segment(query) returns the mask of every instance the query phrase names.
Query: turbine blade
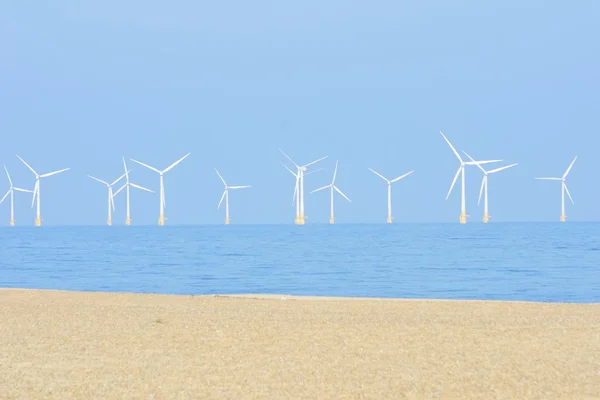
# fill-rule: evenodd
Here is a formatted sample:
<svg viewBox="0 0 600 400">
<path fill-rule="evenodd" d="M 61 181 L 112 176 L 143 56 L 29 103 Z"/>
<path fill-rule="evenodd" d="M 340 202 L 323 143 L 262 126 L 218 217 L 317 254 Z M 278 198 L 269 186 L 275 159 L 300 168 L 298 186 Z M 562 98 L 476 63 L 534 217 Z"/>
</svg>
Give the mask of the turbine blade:
<svg viewBox="0 0 600 400">
<path fill-rule="evenodd" d="M 27 163 L 18 155 L 16 155 L 34 174 L 34 175 L 38 176 L 37 172 Z"/>
<path fill-rule="evenodd" d="M 111 187 L 109 187 L 109 194 L 112 207 L 112 210 L 115 211 L 114 197 L 113 192 Z"/>
<path fill-rule="evenodd" d="M 331 187 L 333 185 L 331 184 L 324 186 L 314 190 L 309 193 L 314 193 Z"/>
<path fill-rule="evenodd" d="M 129 159 L 132 161 L 136 163 L 154 171 L 160 174 L 162 172 L 157 169 L 146 164 L 141 162 L 134 159 Z"/>
<path fill-rule="evenodd" d="M 225 181 L 219 172 L 216 168 L 214 168 L 220 179 L 223 183 L 225 186 L 226 188 L 227 186 L 227 185 Z"/>
<path fill-rule="evenodd" d="M 564 174 L 562 178 L 563 179 L 565 179 L 567 175 L 568 175 L 574 164 L 577 158 L 577 155 L 573 160 Z"/>
<path fill-rule="evenodd" d="M 318 172 L 322 170 L 322 168 L 318 168 L 320 169 L 313 170 L 303 174 L 304 178 L 305 177 L 313 173 Z"/>
<path fill-rule="evenodd" d="M 573 198 L 572 198 L 567 186 L 566 183 L 563 182 L 563 183 L 565 190 L 569 197 L 572 203 L 573 205 L 574 203 Z"/>
<path fill-rule="evenodd" d="M 482 179 L 482 183 L 480 188 L 479 197 L 477 205 L 479 206 L 480 204 L 486 179 L 486 178 L 485 174 L 484 177 Z"/>
<path fill-rule="evenodd" d="M 379 173 L 374 170 L 370 168 L 368 168 L 369 170 L 381 178 L 388 183 L 392 183 L 389 180 Z"/>
<path fill-rule="evenodd" d="M 228 190 L 225 190 L 222 195 L 218 205 L 217 209 L 219 209 L 226 195 L 227 191 Z"/>
<path fill-rule="evenodd" d="M 87 176 L 90 177 L 90 178 L 102 183 L 108 186 L 111 186 L 108 183 L 100 179 L 90 175 Z"/>
<path fill-rule="evenodd" d="M 463 150 L 463 153 L 480 169 L 485 173 L 486 173 L 485 169 L 478 163 L 468 154 Z"/>
<path fill-rule="evenodd" d="M 347 200 L 350 202 L 352 201 L 339 189 L 335 186 L 333 186 L 334 189 Z"/>
<path fill-rule="evenodd" d="M 4 196 L 0 201 L 0 204 L 4 203 L 3 202 L 10 193 L 11 191 L 11 189 L 9 189 Z"/>
<path fill-rule="evenodd" d="M 463 167 L 459 167 L 452 183 L 447 195 L 446 200 L 448 199 L 458 178 L 462 168 Z"/>
<path fill-rule="evenodd" d="M 248 185 L 243 185 L 245 186 L 231 186 L 227 188 L 229 189 L 238 189 L 249 188 L 252 186 Z"/>
<path fill-rule="evenodd" d="M 128 177 L 129 170 L 128 170 L 124 156 L 122 156 L 122 159 L 127 183 L 129 183 L 129 175 Z"/>
<path fill-rule="evenodd" d="M 286 165 L 282 163 L 283 166 L 295 177 L 297 177 L 297 174 L 295 173 L 288 167 Z"/>
<path fill-rule="evenodd" d="M 533 179 L 540 180 L 551 180 L 562 181 L 562 179 L 560 178 L 546 177 L 542 177 L 540 178 L 535 178 Z"/>
<path fill-rule="evenodd" d="M 299 177 L 300 176 L 296 176 L 296 180 L 295 185 L 293 198 L 292 205 L 294 205 L 297 200 L 298 196 Z"/>
<path fill-rule="evenodd" d="M 37 192 L 39 189 L 39 180 L 40 179 L 36 180 L 36 184 L 35 184 L 32 198 L 32 202 L 31 209 L 34 206 Z"/>
<path fill-rule="evenodd" d="M 33 191 L 31 190 L 24 189 L 16 187 L 12 187 L 14 188 L 12 189 L 20 192 L 33 193 Z"/>
<path fill-rule="evenodd" d="M 125 184 L 118 189 L 117 191 L 112 194 L 112 197 L 114 197 L 120 193 L 127 185 L 127 183 Z"/>
<path fill-rule="evenodd" d="M 471 165 L 486 164 L 500 162 L 504 160 L 485 160 L 483 161 L 466 162 L 463 164 L 467 165 Z"/>
<path fill-rule="evenodd" d="M 43 178 L 58 174 L 69 170 L 71 168 L 66 168 L 59 170 L 48 173 L 41 175 L 40 174 L 40 178 Z"/>
<path fill-rule="evenodd" d="M 110 184 L 109 186 L 112 186 L 119 182 L 119 181 L 125 177 L 128 173 L 128 171 L 127 171 L 117 179 Z"/>
<path fill-rule="evenodd" d="M 280 152 L 287 158 L 298 168 L 301 168 L 284 152 L 282 151 L 284 150 L 279 149 Z"/>
<path fill-rule="evenodd" d="M 155 192 L 151 190 L 141 186 L 133 183 L 129 183 L 130 186 L 135 188 L 138 189 L 146 191 L 152 193 L 154 193 Z"/>
<path fill-rule="evenodd" d="M 333 185 L 334 183 L 336 178 L 338 167 L 338 162 L 336 159 L 336 163 L 335 167 L 334 172 L 332 183 Z"/>
<path fill-rule="evenodd" d="M 393 183 L 402 179 L 406 177 L 414 172 L 414 170 L 411 171 L 394 179 L 389 182 L 392 183 Z"/>
<path fill-rule="evenodd" d="M 173 168 L 181 162 L 191 154 L 192 153 L 188 153 L 182 157 L 178 160 L 172 164 L 164 170 L 163 171 L 162 170 L 163 174 L 167 172 Z"/>
<path fill-rule="evenodd" d="M 13 187 L 13 183 L 10 176 L 8 171 L 6 167 L 6 165 L 4 165 L 4 168 L 10 184 L 10 187 Z"/>
<path fill-rule="evenodd" d="M 452 150 L 461 163 L 463 162 L 463 161 L 459 154 L 451 143 L 443 133 L 444 132 L 440 131 L 441 134 Z"/>
<path fill-rule="evenodd" d="M 519 164 L 517 163 L 515 163 L 513 164 L 499 168 L 488 171 L 488 174 L 490 174 L 498 172 L 515 166 Z"/>
<path fill-rule="evenodd" d="M 304 165 L 303 167 L 307 167 L 314 164 L 319 162 L 329 157 L 327 156 L 321 158 Z"/>
</svg>

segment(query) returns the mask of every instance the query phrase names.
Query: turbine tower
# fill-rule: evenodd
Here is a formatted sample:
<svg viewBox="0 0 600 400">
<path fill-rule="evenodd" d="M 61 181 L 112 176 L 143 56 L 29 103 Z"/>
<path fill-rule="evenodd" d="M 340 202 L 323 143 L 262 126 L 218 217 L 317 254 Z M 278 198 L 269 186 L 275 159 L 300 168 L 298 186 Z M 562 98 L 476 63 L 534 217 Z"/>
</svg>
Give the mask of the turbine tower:
<svg viewBox="0 0 600 400">
<path fill-rule="evenodd" d="M 9 181 L 10 187 L 8 191 L 0 201 L 1 205 L 10 193 L 10 226 L 15 226 L 14 213 L 14 191 L 24 192 L 29 193 L 33 193 L 33 191 L 20 188 L 13 186 L 13 183 L 5 165 L 4 168 Z"/>
<path fill-rule="evenodd" d="M 215 170 L 217 174 L 223 183 L 225 187 L 225 188 L 219 203 L 217 209 L 219 209 L 224 199 L 225 199 L 225 210 L 226 208 L 225 224 L 229 224 L 230 223 L 229 212 L 229 190 L 232 189 L 232 190 L 239 189 L 248 188 L 252 187 L 248 185 L 242 186 L 228 186 L 227 184 L 217 169 L 215 167 Z"/>
<path fill-rule="evenodd" d="M 461 184 L 462 188 L 461 195 L 461 212 L 459 218 L 459 222 L 464 225 L 467 221 L 465 193 L 466 189 L 465 184 L 465 166 L 469 165 L 484 164 L 498 162 L 503 160 L 492 160 L 472 162 L 465 162 L 461 157 L 454 147 L 443 133 L 441 130 L 440 133 L 448 144 L 459 161 L 460 165 L 456 173 L 453 181 L 447 195 L 446 200 L 448 199 L 457 180 L 460 174 L 461 176 Z"/>
<path fill-rule="evenodd" d="M 400 180 L 406 177 L 414 172 L 414 170 L 411 171 L 394 179 L 390 180 L 389 180 L 379 173 L 374 170 L 370 168 L 368 168 L 369 170 L 387 182 L 388 186 L 387 196 L 388 202 L 388 208 L 387 223 L 390 224 L 392 223 L 392 213 L 391 190 L 391 184 Z"/>
<path fill-rule="evenodd" d="M 124 169 L 125 171 L 126 183 L 122 186 L 113 194 L 113 199 L 120 192 L 124 189 L 126 189 L 126 216 L 125 225 L 131 225 L 130 208 L 130 187 L 149 192 L 155 193 L 151 190 L 136 184 L 130 182 L 129 177 L 129 172 L 124 157 L 122 157 Z"/>
<path fill-rule="evenodd" d="M 482 219 L 483 223 L 489 223 L 488 202 L 488 175 L 516 166 L 518 163 L 511 164 L 506 166 L 487 171 L 478 163 L 475 164 L 481 169 L 484 174 L 481 185 L 479 194 L 478 207 L 481 201 L 482 194 L 485 189 L 484 206 L 484 214 Z M 475 161 L 470 155 L 463 151 L 466 156 L 473 161 Z"/>
<path fill-rule="evenodd" d="M 160 177 L 160 197 L 159 216 L 158 225 L 163 227 L 165 219 L 164 212 L 165 204 L 165 200 L 164 183 L 163 178 L 164 174 L 173 168 L 178 164 L 188 157 L 191 153 L 187 153 L 187 154 L 178 160 L 162 171 L 155 168 L 147 164 L 141 162 L 134 159 L 130 160 L 145 167 L 158 173 Z"/>
<path fill-rule="evenodd" d="M 30 169 L 35 176 L 36 180 L 33 192 L 32 205 L 32 209 L 36 199 L 37 194 L 37 210 L 35 222 L 35 226 L 41 226 L 41 215 L 40 192 L 40 179 L 64 172 L 71 168 L 66 168 L 48 173 L 40 175 L 28 164 L 23 160 L 20 156 L 16 155 L 25 165 L 29 169 Z"/>
<path fill-rule="evenodd" d="M 297 209 L 297 213 L 295 221 L 296 225 L 304 225 L 305 221 L 304 206 L 304 178 L 307 167 L 328 158 L 328 156 L 326 156 L 301 166 L 295 163 L 286 153 L 279 149 L 282 154 L 292 162 L 297 169 L 297 174 L 294 174 L 297 180 L 295 192 L 297 192 L 298 202 Z"/>
<path fill-rule="evenodd" d="M 112 212 L 115 208 L 114 204 L 112 187 L 117 183 L 123 178 L 127 175 L 125 173 L 118 178 L 110 184 L 107 182 L 93 176 L 88 175 L 88 177 L 106 185 L 108 189 L 108 210 L 107 225 L 112 226 Z"/>
<path fill-rule="evenodd" d="M 330 188 L 330 216 L 329 223 L 333 225 L 335 220 L 334 217 L 334 190 L 336 191 L 347 200 L 350 202 L 352 201 L 335 185 L 335 181 L 337 173 L 338 166 L 338 162 L 337 160 L 331 184 L 322 187 L 314 190 L 310 193 L 314 193 L 325 189 Z"/>
<path fill-rule="evenodd" d="M 566 192 L 573 205 L 574 202 L 568 189 L 566 183 L 566 178 L 573 166 L 577 158 L 577 155 L 573 160 L 564 174 L 561 178 L 552 177 L 548 178 L 534 178 L 540 180 L 552 180 L 561 181 L 561 211 L 560 222 L 566 222 L 565 207 L 565 192 Z"/>
</svg>

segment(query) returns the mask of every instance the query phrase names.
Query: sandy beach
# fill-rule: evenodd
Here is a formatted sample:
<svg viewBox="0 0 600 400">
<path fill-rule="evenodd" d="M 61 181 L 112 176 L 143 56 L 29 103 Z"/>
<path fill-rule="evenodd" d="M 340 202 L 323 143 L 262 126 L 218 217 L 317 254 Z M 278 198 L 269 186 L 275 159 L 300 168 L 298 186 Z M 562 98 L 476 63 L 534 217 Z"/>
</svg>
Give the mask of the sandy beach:
<svg viewBox="0 0 600 400">
<path fill-rule="evenodd" d="M 0 399 L 49 399 L 139 398 L 143 399 L 342 398 L 441 398 L 600 399 L 600 305 L 503 302 L 311 298 L 280 296 L 174 296 L 0 289 Z"/>
</svg>

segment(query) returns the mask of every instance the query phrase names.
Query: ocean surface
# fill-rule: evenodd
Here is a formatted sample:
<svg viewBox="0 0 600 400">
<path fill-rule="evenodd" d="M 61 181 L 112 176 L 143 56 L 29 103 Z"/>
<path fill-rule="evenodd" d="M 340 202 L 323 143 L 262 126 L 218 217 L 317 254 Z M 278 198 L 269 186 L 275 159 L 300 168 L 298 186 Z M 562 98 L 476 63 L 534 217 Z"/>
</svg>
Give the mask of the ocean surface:
<svg viewBox="0 0 600 400">
<path fill-rule="evenodd" d="M 340 225 L 263 225 L 131 227 L 30 227 L 0 228 L 0 287 L 179 294 L 229 294 L 248 293 L 335 296 L 517 300 L 553 302 L 600 302 L 600 223 L 571 223 L 414 224 Z"/>
</svg>

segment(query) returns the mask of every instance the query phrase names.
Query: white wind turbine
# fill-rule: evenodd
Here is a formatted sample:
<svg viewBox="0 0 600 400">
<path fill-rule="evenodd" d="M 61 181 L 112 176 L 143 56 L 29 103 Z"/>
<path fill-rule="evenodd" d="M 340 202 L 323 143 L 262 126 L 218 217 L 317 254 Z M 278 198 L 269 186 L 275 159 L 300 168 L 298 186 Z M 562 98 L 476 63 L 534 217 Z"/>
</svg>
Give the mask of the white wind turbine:
<svg viewBox="0 0 600 400">
<path fill-rule="evenodd" d="M 300 203 L 298 200 L 299 185 L 300 179 L 299 180 L 300 175 L 299 173 L 295 173 L 286 165 L 282 163 L 283 166 L 296 178 L 293 197 L 292 205 L 296 204 L 296 221 L 298 220 L 300 213 Z M 307 176 L 311 174 L 323 170 L 320 168 L 315 170 L 313 170 L 303 175 Z"/>
<path fill-rule="evenodd" d="M 338 162 L 337 160 L 331 184 L 322 187 L 314 190 L 310 193 L 314 193 L 325 189 L 330 188 L 330 218 L 329 223 L 334 225 L 334 190 L 336 191 L 347 200 L 350 202 L 352 201 L 335 185 L 335 181 L 337 173 L 338 166 Z"/>
<path fill-rule="evenodd" d="M 217 169 L 215 167 L 215 170 L 225 187 L 225 188 L 219 203 L 217 209 L 219 209 L 224 199 L 225 199 L 226 216 L 225 217 L 225 224 L 229 224 L 230 223 L 229 212 L 229 191 L 230 189 L 234 190 L 237 189 L 250 188 L 251 186 L 250 185 L 240 186 L 228 186 L 227 184 Z"/>
<path fill-rule="evenodd" d="M 391 184 L 400 180 L 406 177 L 414 172 L 414 170 L 410 171 L 409 172 L 394 179 L 390 180 L 389 180 L 379 173 L 374 170 L 370 168 L 368 168 L 369 170 L 387 182 L 388 186 L 387 199 L 388 197 L 388 210 L 387 223 L 390 224 L 392 223 L 392 214 L 391 191 Z"/>
<path fill-rule="evenodd" d="M 297 169 L 297 174 L 293 174 L 296 176 L 296 185 L 295 194 L 298 198 L 297 205 L 297 209 L 295 223 L 298 225 L 302 225 L 305 223 L 304 206 L 304 178 L 307 167 L 323 160 L 329 156 L 326 156 L 301 166 L 295 163 L 286 153 L 279 149 L 282 154 L 292 162 Z"/>
<path fill-rule="evenodd" d="M 136 184 L 130 182 L 129 177 L 129 172 L 124 157 L 122 157 L 123 161 L 123 164 L 125 172 L 126 183 L 122 186 L 113 194 L 113 198 L 120 192 L 124 189 L 126 189 L 126 218 L 125 225 L 131 225 L 130 208 L 130 187 L 146 191 L 151 193 L 155 193 L 151 190 Z"/>
<path fill-rule="evenodd" d="M 14 213 L 14 191 L 18 191 L 22 192 L 33 193 L 33 191 L 15 187 L 14 188 L 13 183 L 5 165 L 4 168 L 9 181 L 10 187 L 8 191 L 0 201 L 1 205 L 10 193 L 10 226 L 15 226 Z"/>
<path fill-rule="evenodd" d="M 35 226 L 41 226 L 41 215 L 40 208 L 41 210 L 40 199 L 40 178 L 44 178 L 60 173 L 65 172 L 71 168 L 66 168 L 48 173 L 40 175 L 28 164 L 23 160 L 20 156 L 16 155 L 32 172 L 36 176 L 36 181 L 33 192 L 32 207 L 33 207 L 37 194 L 37 210 L 35 222 Z"/>
<path fill-rule="evenodd" d="M 465 166 L 469 165 L 484 164 L 498 162 L 503 160 L 492 160 L 472 162 L 465 162 L 444 134 L 440 131 L 441 134 L 452 150 L 458 159 L 460 163 L 460 165 L 456 173 L 453 181 L 447 195 L 446 200 L 448 199 L 457 180 L 459 175 L 463 176 L 461 184 L 462 185 L 461 200 L 461 213 L 459 218 L 460 224 L 465 224 L 467 220 L 466 208 L 465 189 Z"/>
<path fill-rule="evenodd" d="M 122 175 L 110 184 L 107 182 L 93 176 L 88 175 L 88 177 L 106 185 L 108 189 L 108 210 L 107 225 L 112 225 L 112 212 L 115 208 L 114 204 L 113 193 L 112 187 L 127 175 L 127 170 L 126 173 Z"/>
<path fill-rule="evenodd" d="M 482 170 L 484 174 L 479 194 L 478 205 L 480 204 L 482 195 L 485 188 L 484 207 L 483 223 L 489 223 L 488 202 L 488 175 L 516 166 L 518 163 L 511 164 L 506 166 L 494 169 L 487 171 L 478 163 L 475 164 Z M 475 161 L 470 155 L 463 151 L 466 156 L 473 161 Z"/>
<path fill-rule="evenodd" d="M 561 178 L 549 177 L 551 178 L 534 178 L 540 180 L 552 180 L 561 181 L 561 204 L 562 206 L 561 211 L 560 222 L 566 222 L 565 207 L 565 190 L 573 205 L 574 202 L 567 187 L 566 182 L 566 178 L 573 166 L 577 158 L 577 155 L 573 160 L 564 174 Z"/>
<path fill-rule="evenodd" d="M 165 216 L 164 218 L 165 199 L 163 175 L 174 167 L 188 157 L 192 153 L 187 153 L 187 154 L 175 162 L 165 169 L 161 171 L 151 166 L 141 162 L 134 159 L 130 160 L 158 173 L 160 177 L 160 207 L 158 225 L 164 225 Z"/>
</svg>

